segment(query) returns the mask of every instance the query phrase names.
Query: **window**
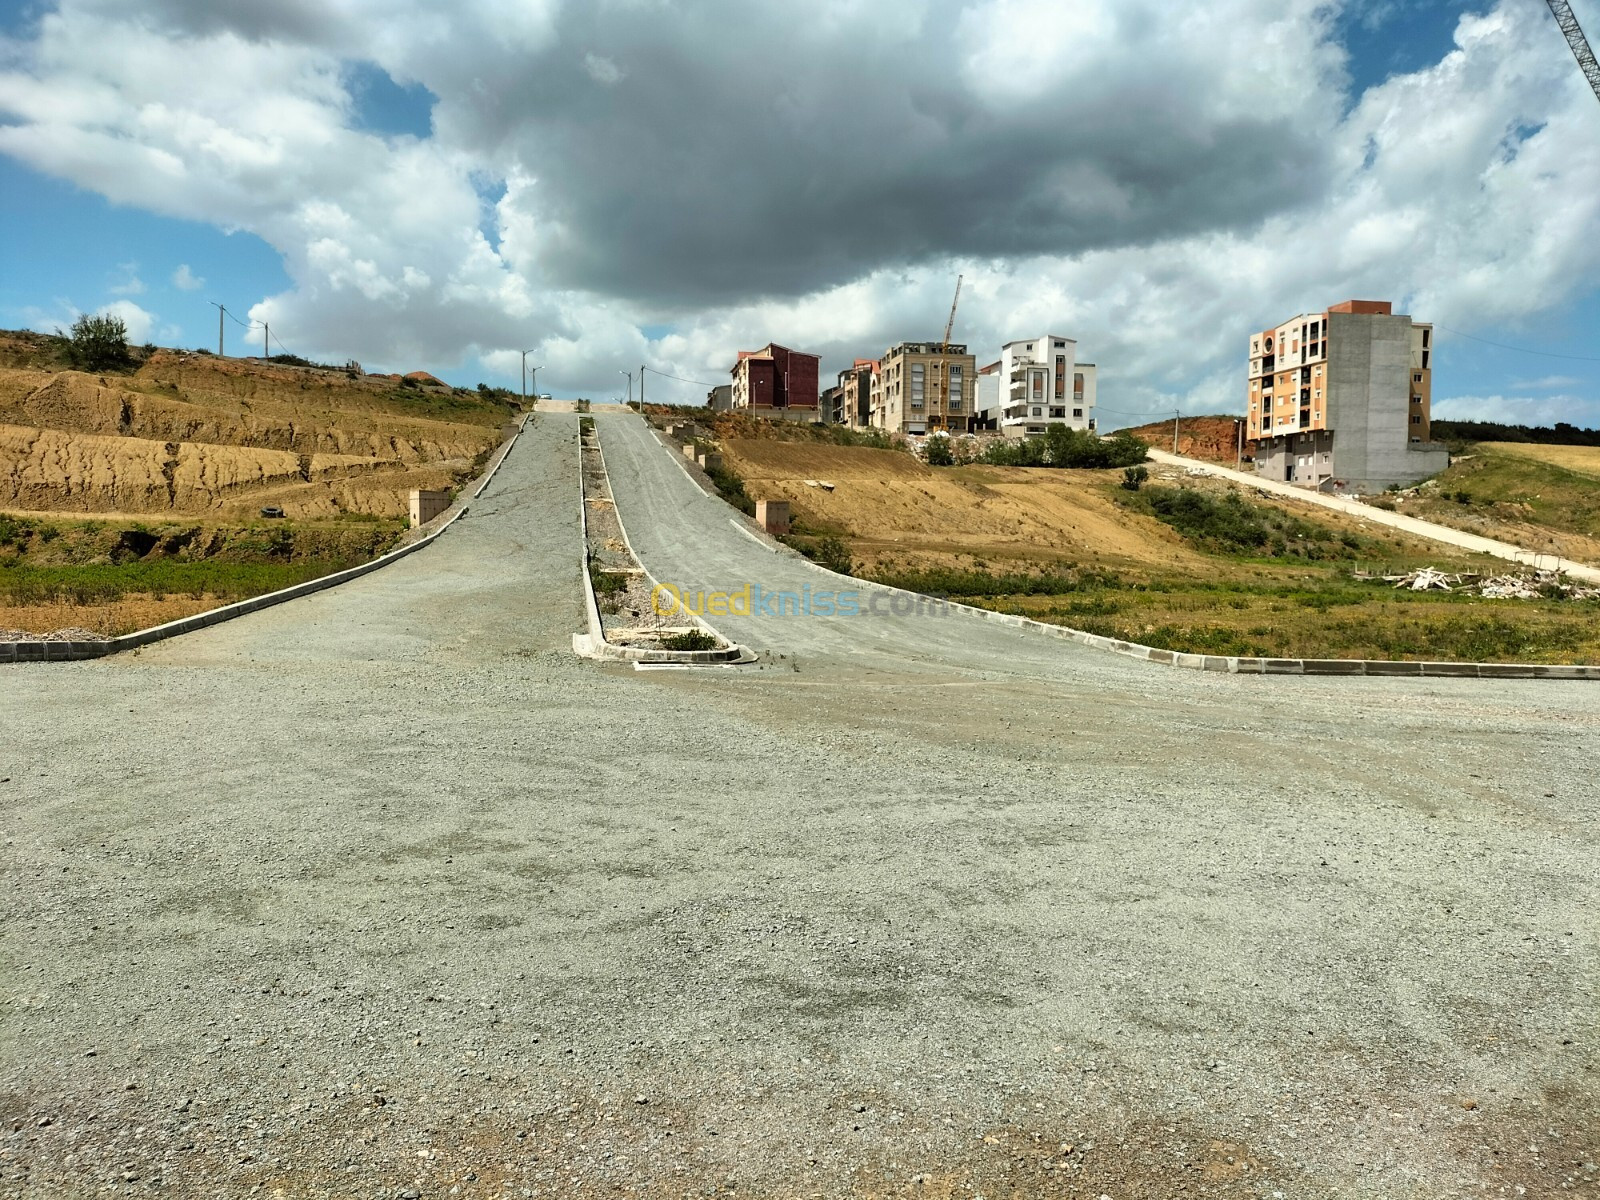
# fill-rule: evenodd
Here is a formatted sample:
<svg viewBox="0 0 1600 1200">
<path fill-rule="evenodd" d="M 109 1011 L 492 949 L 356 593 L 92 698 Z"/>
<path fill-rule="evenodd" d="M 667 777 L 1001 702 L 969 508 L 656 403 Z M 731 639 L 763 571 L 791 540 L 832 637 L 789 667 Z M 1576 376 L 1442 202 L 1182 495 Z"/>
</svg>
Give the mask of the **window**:
<svg viewBox="0 0 1600 1200">
<path fill-rule="evenodd" d="M 1074 375 L 1074 399 L 1081 400 L 1084 394 L 1085 382 L 1084 374 L 1077 371 Z"/>
<path fill-rule="evenodd" d="M 1411 423 L 1414 425 L 1420 425 L 1421 421 L 1421 417 L 1420 413 L 1413 413 L 1411 417 Z"/>
<path fill-rule="evenodd" d="M 1073 415 L 1074 419 L 1081 419 L 1083 416 L 1083 408 L 1073 408 Z"/>
<path fill-rule="evenodd" d="M 1422 332 L 1422 345 L 1425 349 L 1430 346 L 1431 330 L 1425 327 Z"/>
<path fill-rule="evenodd" d="M 1053 419 L 1058 419 L 1065 418 L 1066 412 L 1065 407 L 1051 407 L 1049 411 L 1049 416 Z"/>
<path fill-rule="evenodd" d="M 1043 409 L 1037 405 L 1031 408 L 1030 416 L 1037 418 L 1043 416 Z"/>
<path fill-rule="evenodd" d="M 1413 373 L 1413 382 L 1418 383 L 1422 382 L 1422 375 L 1419 373 Z"/>
<path fill-rule="evenodd" d="M 921 363 L 916 363 L 911 365 L 911 395 L 913 402 L 920 405 L 924 397 L 924 387 L 925 365 Z"/>
</svg>

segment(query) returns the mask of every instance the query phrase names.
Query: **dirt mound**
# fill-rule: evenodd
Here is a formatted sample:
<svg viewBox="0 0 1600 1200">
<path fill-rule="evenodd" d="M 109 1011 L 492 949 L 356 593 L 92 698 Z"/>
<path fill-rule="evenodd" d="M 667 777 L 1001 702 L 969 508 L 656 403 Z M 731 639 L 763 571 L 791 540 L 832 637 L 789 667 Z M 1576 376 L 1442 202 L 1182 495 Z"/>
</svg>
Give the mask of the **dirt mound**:
<svg viewBox="0 0 1600 1200">
<path fill-rule="evenodd" d="M 1184 417 L 1179 421 L 1178 454 L 1230 466 L 1236 463 L 1236 443 L 1242 418 L 1223 415 Z M 1159 450 L 1171 451 L 1173 444 L 1173 422 L 1169 420 L 1136 427 L 1127 431 Z M 1247 461 L 1253 455 L 1254 442 L 1245 441 L 1243 453 Z"/>
<path fill-rule="evenodd" d="M 833 481 L 844 479 L 913 479 L 930 477 L 934 472 L 909 454 L 897 451 L 771 440 L 733 440 L 722 443 L 724 452 L 737 462 L 736 471 L 743 479 L 819 479 Z"/>
<path fill-rule="evenodd" d="M 1061 560 L 1173 565 L 1197 558 L 1171 531 L 1158 522 L 1118 510 L 1106 490 L 1121 472 L 984 467 L 933 469 L 902 452 L 762 440 L 724 443 L 724 453 L 754 499 L 789 499 L 793 511 L 810 529 L 849 536 L 858 555 L 871 562 L 889 558 L 929 560 L 955 553 L 996 562 Z M 806 484 L 807 479 L 834 484 L 833 490 Z"/>
</svg>

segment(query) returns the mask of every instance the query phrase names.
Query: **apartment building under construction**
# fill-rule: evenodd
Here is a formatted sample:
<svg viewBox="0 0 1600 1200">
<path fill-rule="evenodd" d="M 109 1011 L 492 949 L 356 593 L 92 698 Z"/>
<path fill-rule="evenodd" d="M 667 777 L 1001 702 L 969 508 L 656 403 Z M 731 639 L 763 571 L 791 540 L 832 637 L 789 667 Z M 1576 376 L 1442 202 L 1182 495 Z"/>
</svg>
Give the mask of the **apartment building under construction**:
<svg viewBox="0 0 1600 1200">
<path fill-rule="evenodd" d="M 1392 312 L 1391 302 L 1350 300 L 1316 313 L 1303 314 L 1250 338 L 1248 430 L 1255 443 L 1258 475 L 1325 491 L 1375 492 L 1393 485 L 1410 485 L 1447 467 L 1447 449 L 1430 441 L 1432 326 Z"/>
<path fill-rule="evenodd" d="M 976 368 L 975 359 L 962 344 L 917 343 L 907 342 L 894 346 L 883 357 L 878 371 L 871 376 L 870 425 L 896 433 L 919 435 L 937 430 L 966 431 L 974 411 Z"/>
</svg>

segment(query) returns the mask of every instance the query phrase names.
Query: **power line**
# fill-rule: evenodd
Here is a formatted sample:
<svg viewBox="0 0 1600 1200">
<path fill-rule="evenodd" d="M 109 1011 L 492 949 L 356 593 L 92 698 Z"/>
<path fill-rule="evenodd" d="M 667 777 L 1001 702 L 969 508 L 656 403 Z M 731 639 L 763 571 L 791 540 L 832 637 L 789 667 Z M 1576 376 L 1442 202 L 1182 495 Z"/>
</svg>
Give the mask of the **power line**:
<svg viewBox="0 0 1600 1200">
<path fill-rule="evenodd" d="M 654 368 L 641 367 L 641 371 L 646 370 L 663 377 L 685 383 L 714 388 L 723 384 L 683 378 Z"/>
<path fill-rule="evenodd" d="M 1469 335 L 1435 324 L 1436 328 L 1451 335 L 1509 351 L 1540 357 L 1585 362 L 1600 362 L 1600 358 L 1588 356 L 1569 355 L 1508 345 Z"/>
</svg>

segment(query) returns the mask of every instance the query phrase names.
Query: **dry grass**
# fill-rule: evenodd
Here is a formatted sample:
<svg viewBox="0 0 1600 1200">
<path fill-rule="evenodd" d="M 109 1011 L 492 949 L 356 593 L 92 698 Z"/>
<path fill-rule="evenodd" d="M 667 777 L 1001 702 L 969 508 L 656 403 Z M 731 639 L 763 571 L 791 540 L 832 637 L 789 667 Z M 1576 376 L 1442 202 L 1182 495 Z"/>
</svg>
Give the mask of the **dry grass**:
<svg viewBox="0 0 1600 1200">
<path fill-rule="evenodd" d="M 1495 453 L 1530 459 L 1564 468 L 1571 471 L 1600 478 L 1600 447 L 1491 442 L 1481 444 L 1483 448 Z"/>
</svg>

